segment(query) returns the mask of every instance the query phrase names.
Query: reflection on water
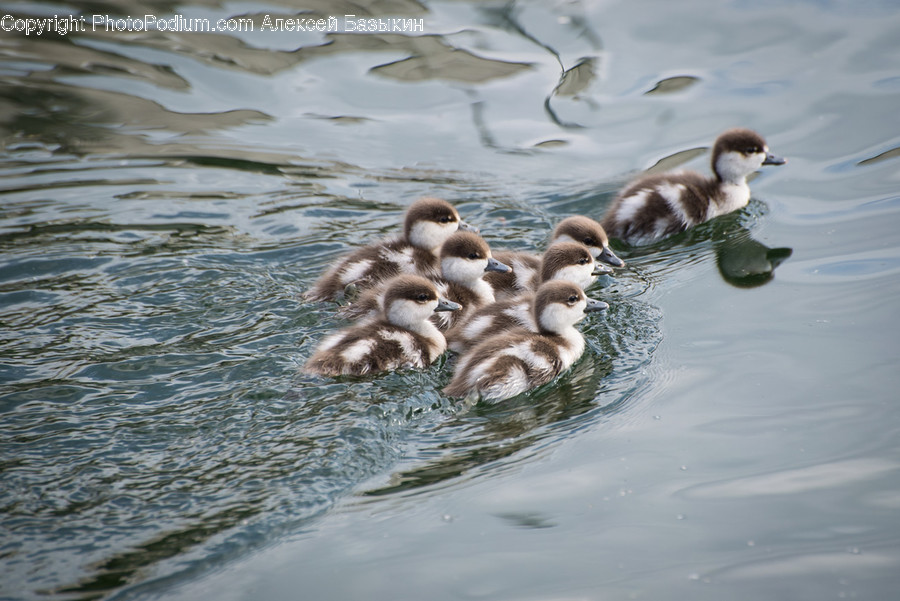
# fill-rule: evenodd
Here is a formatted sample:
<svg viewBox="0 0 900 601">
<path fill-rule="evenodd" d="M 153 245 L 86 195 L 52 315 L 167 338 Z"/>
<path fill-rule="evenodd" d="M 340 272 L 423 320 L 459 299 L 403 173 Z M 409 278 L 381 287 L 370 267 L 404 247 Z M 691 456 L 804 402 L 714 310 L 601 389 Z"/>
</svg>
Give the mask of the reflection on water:
<svg viewBox="0 0 900 601">
<path fill-rule="evenodd" d="M 789 248 L 770 248 L 761 243 L 749 238 L 744 239 L 729 240 L 716 246 L 716 258 L 720 273 L 727 282 L 739 287 L 755 287 L 766 283 L 772 280 L 775 268 L 791 256 L 793 250 Z"/>
<path fill-rule="evenodd" d="M 740 214 L 719 219 L 710 224 L 704 224 L 693 230 L 638 249 L 623 248 L 622 253 L 629 257 L 654 259 L 672 254 L 679 255 L 684 251 L 685 246 L 701 248 L 711 245 L 713 249 L 717 267 L 722 278 L 731 285 L 741 288 L 749 288 L 764 285 L 774 278 L 776 268 L 792 256 L 792 249 L 783 247 L 771 248 L 753 239 L 749 230 L 739 222 L 745 215 Z M 672 269 L 677 270 L 681 261 L 675 261 L 661 267 L 665 271 Z"/>
<path fill-rule="evenodd" d="M 776 268 L 790 258 L 793 252 L 791 248 L 781 247 L 771 248 L 752 238 L 751 231 L 745 223 L 755 221 L 765 213 L 764 206 L 756 200 L 746 209 L 701 225 L 692 230 L 637 250 L 634 256 L 647 258 L 663 256 L 670 252 L 680 255 L 684 249 L 693 247 L 704 248 L 711 245 L 718 270 L 724 281 L 739 288 L 750 288 L 763 285 L 773 280 Z M 668 265 L 677 270 L 680 260 Z"/>
<path fill-rule="evenodd" d="M 661 80 L 651 89 L 644 93 L 646 95 L 663 94 L 679 92 L 685 90 L 694 85 L 700 80 L 695 76 L 675 76 Z"/>
<path fill-rule="evenodd" d="M 312 532 L 342 499 L 427 498 L 508 477 L 585 433 L 633 420 L 650 390 L 660 392 L 658 350 L 664 339 L 665 293 L 714 271 L 739 288 L 790 279 L 805 286 L 883 277 L 896 271 L 895 248 L 869 249 L 870 238 L 891 241 L 896 192 L 886 198 L 876 182 L 895 176 L 897 140 L 869 137 L 828 169 L 779 175 L 797 203 L 785 208 L 769 187 L 746 209 L 645 249 L 626 249 L 628 267 L 600 280 L 592 292 L 612 307 L 580 324 L 589 344 L 584 357 L 562 379 L 502 405 L 457 406 L 439 393 L 453 369 L 451 356 L 424 370 L 331 381 L 301 377 L 297 370 L 322 336 L 344 324 L 330 307 L 304 304 L 301 293 L 340 252 L 392 232 L 411 199 L 427 194 L 446 195 L 495 247 L 541 250 L 552 226 L 566 214 L 599 215 L 632 170 L 660 159 L 650 170 L 671 169 L 703 158 L 702 141 L 724 126 L 764 119 L 763 106 L 797 74 L 770 72 L 774 61 L 756 56 L 755 35 L 766 30 L 775 46 L 815 19 L 777 19 L 777 29 L 753 12 L 754 36 L 736 29 L 737 50 L 714 28 L 661 50 L 654 44 L 679 29 L 650 23 L 612 29 L 603 10 L 638 10 L 608 3 L 357 1 L 340 7 L 327 0 L 283 1 L 268 9 L 200 2 L 95 2 L 82 6 L 32 3 L 3 9 L 15 19 L 81 11 L 115 15 L 194 13 L 211 18 L 249 17 L 257 31 L 226 33 L 88 31 L 55 37 L 1 31 L 0 168 L 0 528 L 1 598 L 88 599 L 164 596 L 168 586 L 197 579 L 295 532 Z M 800 468 L 717 479 L 682 488 L 687 500 L 757 497 L 769 487 L 790 495 L 891 476 L 892 462 L 838 457 Z M 426 19 L 425 33 L 261 33 L 262 17 L 327 16 L 334 13 Z M 842 235 L 861 244 L 838 260 L 825 252 L 779 267 L 795 247 L 820 245 L 822 223 L 837 228 L 866 215 L 865 231 Z M 850 173 L 868 200 L 823 211 L 807 196 L 811 180 Z M 518 530 L 553 531 L 567 522 L 561 511 L 494 511 Z M 874 90 L 864 90 L 866 113 L 894 115 L 896 84 L 882 64 Z M 787 116 L 767 124 L 789 144 L 809 135 L 815 148 L 831 148 L 815 119 L 791 130 Z M 817 232 L 759 234 L 769 205 L 800 231 L 812 221 Z M 810 115 L 843 113 L 847 97 L 810 95 Z M 624 51 L 623 33 L 645 36 L 650 55 Z M 729 578 L 775 569 L 736 563 Z M 834 37 L 831 30 L 811 36 L 818 52 Z M 590 575 L 576 588 L 552 592 L 598 590 Z M 686 101 L 700 96 L 710 103 L 698 109 Z M 710 358 L 709 371 L 732 367 Z M 897 36 L 877 37 L 888 50 Z M 829 180 L 818 193 L 842 189 Z"/>
</svg>

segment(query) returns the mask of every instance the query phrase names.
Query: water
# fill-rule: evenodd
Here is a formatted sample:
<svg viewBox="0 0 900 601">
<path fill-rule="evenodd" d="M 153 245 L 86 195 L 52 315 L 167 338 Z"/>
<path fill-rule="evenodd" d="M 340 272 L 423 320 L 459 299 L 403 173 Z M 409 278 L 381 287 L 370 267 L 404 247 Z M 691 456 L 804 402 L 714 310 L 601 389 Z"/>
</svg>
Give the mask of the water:
<svg viewBox="0 0 900 601">
<path fill-rule="evenodd" d="M 93 3 L 85 14 L 254 18 L 255 31 L 223 33 L 91 31 L 61 35 L 0 31 L 2 182 L 0 210 L 0 597 L 12 599 L 749 599 L 893 598 L 900 583 L 900 466 L 896 318 L 900 276 L 900 125 L 900 13 L 894 2 L 693 2 L 447 2 L 250 4 Z M 324 334 L 342 325 L 327 304 L 306 304 L 300 295 L 339 253 L 393 231 L 406 205 L 423 194 L 446 197 L 498 247 L 541 248 L 552 225 L 570 213 L 600 216 L 618 188 L 640 169 L 682 166 L 706 170 L 707 147 L 719 131 L 737 124 L 756 128 L 789 164 L 760 172 L 748 208 L 647 249 L 621 251 L 629 266 L 590 291 L 612 308 L 583 324 L 589 351 L 566 378 L 500 406 L 461 407 L 439 393 L 453 362 L 445 357 L 427 371 L 331 381 L 302 376 L 298 369 Z M 263 18 L 352 14 L 423 19 L 423 32 L 339 34 L 262 31 Z M 7 3 L 1 12 L 18 18 L 79 14 L 74 4 Z"/>
</svg>

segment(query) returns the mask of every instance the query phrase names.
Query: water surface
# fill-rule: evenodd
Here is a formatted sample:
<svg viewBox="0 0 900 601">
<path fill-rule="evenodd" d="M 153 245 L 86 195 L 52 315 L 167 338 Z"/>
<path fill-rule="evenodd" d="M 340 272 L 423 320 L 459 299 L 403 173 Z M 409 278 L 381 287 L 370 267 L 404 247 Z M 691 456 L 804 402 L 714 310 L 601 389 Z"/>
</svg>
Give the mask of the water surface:
<svg viewBox="0 0 900 601">
<path fill-rule="evenodd" d="M 5 4 L 10 19 L 83 14 L 253 18 L 254 32 L 91 31 L 36 35 L 0 30 L 0 139 L 3 145 L 0 214 L 0 597 L 12 599 L 628 599 L 891 598 L 900 584 L 900 461 L 895 297 L 900 293 L 900 127 L 900 15 L 892 2 L 509 2 L 203 3 Z M 788 165 L 759 173 L 748 208 L 646 249 L 618 248 L 628 265 L 590 290 L 612 308 L 582 323 L 589 349 L 569 374 L 552 384 L 498 406 L 463 407 L 439 393 L 453 366 L 449 356 L 424 371 L 330 381 L 300 375 L 299 368 L 325 334 L 344 325 L 330 304 L 306 304 L 301 295 L 338 254 L 394 231 L 406 206 L 420 195 L 444 196 L 497 247 L 542 249 L 552 225 L 571 213 L 600 217 L 618 189 L 639 170 L 684 167 L 707 170 L 708 148 L 719 131 L 739 124 L 759 130 Z M 264 32 L 264 18 L 347 15 L 422 19 L 422 32 Z"/>
</svg>

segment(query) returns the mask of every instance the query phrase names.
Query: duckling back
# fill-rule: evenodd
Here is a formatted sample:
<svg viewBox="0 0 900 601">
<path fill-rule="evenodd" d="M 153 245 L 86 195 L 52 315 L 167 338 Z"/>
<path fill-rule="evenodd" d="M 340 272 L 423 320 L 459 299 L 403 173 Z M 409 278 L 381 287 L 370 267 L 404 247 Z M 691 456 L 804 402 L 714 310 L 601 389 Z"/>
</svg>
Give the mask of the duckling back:
<svg viewBox="0 0 900 601">
<path fill-rule="evenodd" d="M 735 128 L 725 132 L 718 137 L 712 149 L 711 166 L 715 177 L 709 178 L 692 171 L 676 172 L 643 176 L 628 185 L 613 202 L 602 221 L 602 225 L 608 234 L 634 245 L 646 244 L 689 228 L 742 207 L 748 203 L 751 194 L 746 177 L 764 165 L 783 165 L 785 160 L 770 153 L 765 141 L 758 133 L 742 128 Z"/>
<path fill-rule="evenodd" d="M 306 296 L 310 300 L 339 300 L 351 286 L 358 292 L 371 288 L 388 279 L 400 274 L 417 274 L 430 277 L 439 275 L 438 251 L 444 241 L 462 226 L 469 227 L 462 222 L 456 209 L 444 200 L 433 198 L 424 198 L 414 202 L 406 212 L 402 236 L 376 242 L 359 249 L 342 258 L 320 278 Z"/>
<path fill-rule="evenodd" d="M 340 331 L 326 338 L 306 364 L 305 371 L 328 376 L 369 374 L 405 368 L 423 368 L 431 363 L 446 350 L 446 339 L 428 319 L 436 311 L 459 310 L 459 305 L 440 298 L 434 285 L 423 277 L 412 275 L 401 275 L 390 280 L 387 284 L 380 316 Z"/>
<path fill-rule="evenodd" d="M 515 329 L 482 341 L 460 357 L 450 384 L 443 390 L 447 395 L 458 397 L 478 397 L 488 400 L 499 400 L 511 397 L 548 382 L 571 366 L 583 353 L 585 345 L 583 336 L 572 326 L 584 316 L 585 311 L 599 310 L 604 304 L 587 299 L 580 287 L 573 283 L 558 280 L 542 284 L 532 303 L 532 309 L 537 330 Z"/>
</svg>

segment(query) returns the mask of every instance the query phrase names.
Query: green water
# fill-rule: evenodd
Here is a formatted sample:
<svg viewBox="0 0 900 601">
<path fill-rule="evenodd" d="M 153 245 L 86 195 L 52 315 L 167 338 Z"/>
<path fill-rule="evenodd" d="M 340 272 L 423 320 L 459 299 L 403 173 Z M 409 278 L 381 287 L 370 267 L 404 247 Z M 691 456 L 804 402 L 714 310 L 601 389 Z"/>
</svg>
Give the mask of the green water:
<svg viewBox="0 0 900 601">
<path fill-rule="evenodd" d="M 890 599 L 900 587 L 900 422 L 896 299 L 900 288 L 900 7 L 894 2 L 534 2 L 174 3 L 3 4 L 0 42 L 0 599 L 165 599 Z M 754 127 L 789 164 L 760 171 L 748 208 L 646 249 L 618 248 L 628 266 L 589 290 L 612 307 L 580 324 L 589 348 L 570 373 L 551 385 L 494 407 L 462 407 L 440 393 L 453 368 L 447 356 L 425 371 L 334 381 L 302 376 L 299 369 L 323 336 L 344 324 L 328 304 L 307 304 L 301 294 L 336 257 L 360 244 L 394 232 L 406 206 L 423 194 L 448 198 L 494 247 L 541 249 L 552 226 L 567 214 L 601 216 L 618 189 L 641 169 L 687 167 L 705 171 L 711 140 L 731 126 Z M 254 19 L 253 32 L 106 31 L 90 27 L 92 15 Z M 421 19 L 422 31 L 350 33 L 261 29 L 265 19 L 348 15 Z M 25 34 L 18 21 L 87 14 L 85 32 Z"/>
</svg>

